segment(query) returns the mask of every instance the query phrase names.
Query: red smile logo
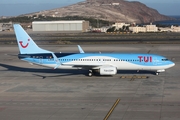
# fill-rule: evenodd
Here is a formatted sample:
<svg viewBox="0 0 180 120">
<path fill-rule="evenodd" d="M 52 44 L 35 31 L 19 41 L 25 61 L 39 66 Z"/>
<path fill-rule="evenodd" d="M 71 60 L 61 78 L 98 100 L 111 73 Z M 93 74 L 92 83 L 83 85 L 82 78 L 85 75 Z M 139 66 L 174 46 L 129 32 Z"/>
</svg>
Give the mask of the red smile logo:
<svg viewBox="0 0 180 120">
<path fill-rule="evenodd" d="M 25 45 L 23 45 L 23 41 L 19 41 L 20 44 L 22 48 L 27 48 L 29 44 L 30 39 L 28 39 L 28 43 Z"/>
</svg>

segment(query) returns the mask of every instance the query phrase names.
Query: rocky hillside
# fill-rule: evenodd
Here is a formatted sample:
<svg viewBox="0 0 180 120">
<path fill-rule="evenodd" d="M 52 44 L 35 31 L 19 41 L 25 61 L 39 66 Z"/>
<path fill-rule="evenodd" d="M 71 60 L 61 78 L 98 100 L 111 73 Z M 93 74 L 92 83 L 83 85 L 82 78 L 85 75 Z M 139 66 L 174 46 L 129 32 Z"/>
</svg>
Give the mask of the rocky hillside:
<svg viewBox="0 0 180 120">
<path fill-rule="evenodd" d="M 26 15 L 28 16 L 37 15 L 50 16 L 57 17 L 76 16 L 91 17 L 104 20 L 116 22 L 129 22 L 144 23 L 148 23 L 156 21 L 167 20 L 172 19 L 168 17 L 160 14 L 159 15 L 158 11 L 148 7 L 145 5 L 139 2 L 131 2 L 123 0 L 86 0 L 85 2 L 81 2 L 76 4 L 61 8 L 59 8 L 52 10 L 43 11 L 36 13 Z"/>
</svg>

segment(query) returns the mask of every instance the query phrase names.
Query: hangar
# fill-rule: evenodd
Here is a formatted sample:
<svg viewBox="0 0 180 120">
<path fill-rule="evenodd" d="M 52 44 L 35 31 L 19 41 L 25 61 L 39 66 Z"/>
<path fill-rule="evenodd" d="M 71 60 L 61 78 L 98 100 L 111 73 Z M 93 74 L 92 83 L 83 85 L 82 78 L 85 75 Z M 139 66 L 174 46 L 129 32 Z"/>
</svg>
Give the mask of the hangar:
<svg viewBox="0 0 180 120">
<path fill-rule="evenodd" d="M 86 32 L 89 28 L 89 21 L 81 20 L 77 21 L 36 21 L 32 22 L 32 27 L 33 31 L 55 31 L 70 32 Z"/>
</svg>

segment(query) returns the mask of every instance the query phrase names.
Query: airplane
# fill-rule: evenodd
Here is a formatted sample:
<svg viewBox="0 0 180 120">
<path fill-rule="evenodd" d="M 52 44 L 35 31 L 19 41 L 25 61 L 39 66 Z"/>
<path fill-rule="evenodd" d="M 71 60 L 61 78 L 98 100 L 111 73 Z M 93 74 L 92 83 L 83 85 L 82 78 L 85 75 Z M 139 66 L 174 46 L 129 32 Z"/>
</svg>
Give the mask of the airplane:
<svg viewBox="0 0 180 120">
<path fill-rule="evenodd" d="M 125 53 L 100 53 L 102 52 L 96 53 L 85 53 L 83 49 L 78 44 L 79 53 L 55 53 L 51 51 L 40 48 L 27 33 L 22 27 L 20 24 L 14 24 L 14 29 L 19 49 L 20 53 L 18 55 L 19 59 L 29 62 L 29 63 L 38 65 L 48 67 L 55 69 L 85 69 L 89 70 L 88 76 L 93 76 L 95 72 L 96 73 L 100 75 L 107 76 L 112 76 L 116 74 L 118 70 L 122 70 L 153 71 L 157 75 L 162 72 L 165 72 L 166 69 L 173 67 L 176 64 L 162 56 L 154 54 L 136 53 L 137 54 Z"/>
</svg>

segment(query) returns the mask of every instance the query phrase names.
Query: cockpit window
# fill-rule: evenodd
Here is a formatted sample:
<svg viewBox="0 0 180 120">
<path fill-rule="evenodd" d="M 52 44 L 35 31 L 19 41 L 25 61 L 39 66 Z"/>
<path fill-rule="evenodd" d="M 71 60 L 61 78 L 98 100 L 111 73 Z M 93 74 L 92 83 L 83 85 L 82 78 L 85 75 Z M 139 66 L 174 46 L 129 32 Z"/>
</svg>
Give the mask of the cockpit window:
<svg viewBox="0 0 180 120">
<path fill-rule="evenodd" d="M 162 61 L 168 61 L 168 59 L 162 59 Z"/>
</svg>

